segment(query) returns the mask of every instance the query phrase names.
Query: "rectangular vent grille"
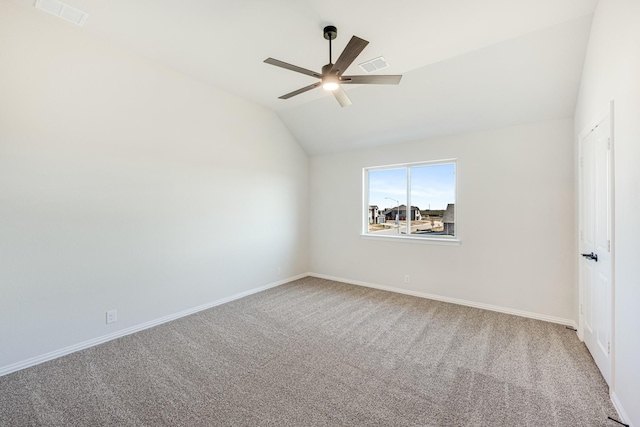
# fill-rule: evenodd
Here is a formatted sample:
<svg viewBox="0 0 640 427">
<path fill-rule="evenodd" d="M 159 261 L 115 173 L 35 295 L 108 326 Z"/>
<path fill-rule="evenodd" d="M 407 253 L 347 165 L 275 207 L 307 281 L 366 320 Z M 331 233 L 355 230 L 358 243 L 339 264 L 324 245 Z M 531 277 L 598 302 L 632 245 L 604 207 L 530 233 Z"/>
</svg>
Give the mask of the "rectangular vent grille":
<svg viewBox="0 0 640 427">
<path fill-rule="evenodd" d="M 377 58 L 358 64 L 366 73 L 371 73 L 379 70 L 384 69 L 389 67 L 389 65 L 385 58 L 381 56 Z"/>
<path fill-rule="evenodd" d="M 36 8 L 51 14 L 80 26 L 84 25 L 88 17 L 87 13 L 66 4 L 57 0 L 36 0 L 35 6 Z"/>
</svg>

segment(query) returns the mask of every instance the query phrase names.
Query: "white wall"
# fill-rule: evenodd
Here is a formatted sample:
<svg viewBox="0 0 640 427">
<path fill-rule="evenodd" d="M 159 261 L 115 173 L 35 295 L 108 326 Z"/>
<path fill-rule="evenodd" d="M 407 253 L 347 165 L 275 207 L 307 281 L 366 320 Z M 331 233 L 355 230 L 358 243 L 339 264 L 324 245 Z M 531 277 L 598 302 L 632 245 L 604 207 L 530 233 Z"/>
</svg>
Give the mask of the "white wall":
<svg viewBox="0 0 640 427">
<path fill-rule="evenodd" d="M 81 29 L 43 13 L 0 0 L 0 368 L 59 349 L 277 281 L 308 271 L 308 158 L 274 113 L 84 35 Z M 105 310 L 117 308 L 120 321 L 105 325 Z"/>
<path fill-rule="evenodd" d="M 638 260 L 640 253 L 640 168 L 638 164 L 640 157 L 640 24 L 640 2 L 631 0 L 601 0 L 595 12 L 575 117 L 575 139 L 577 143 L 579 133 L 594 122 L 607 111 L 610 100 L 614 100 L 614 105 L 615 219 L 614 241 L 615 259 L 615 335 L 614 344 L 615 370 L 612 380 L 613 400 L 626 412 L 627 422 L 640 427 L 640 334 L 638 330 L 640 323 L 640 264 Z"/>
<path fill-rule="evenodd" d="M 573 321 L 575 300 L 574 239 L 573 120 L 565 119 L 485 132 L 481 132 L 312 158 L 310 170 L 311 200 L 311 271 L 318 274 L 502 307 Z M 362 167 L 441 159 L 458 158 L 457 228 L 462 242 L 460 246 L 443 246 L 362 239 Z M 410 274 L 411 284 L 403 284 L 404 273 Z"/>
</svg>

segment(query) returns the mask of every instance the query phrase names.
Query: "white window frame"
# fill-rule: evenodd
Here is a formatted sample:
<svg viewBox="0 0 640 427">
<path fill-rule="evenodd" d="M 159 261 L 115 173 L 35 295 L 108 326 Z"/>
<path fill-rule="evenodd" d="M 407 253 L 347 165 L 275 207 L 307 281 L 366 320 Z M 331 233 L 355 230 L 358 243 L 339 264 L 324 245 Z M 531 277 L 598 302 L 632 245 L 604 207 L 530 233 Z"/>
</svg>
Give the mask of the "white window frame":
<svg viewBox="0 0 640 427">
<path fill-rule="evenodd" d="M 363 168 L 363 190 L 362 221 L 361 238 L 370 240 L 397 241 L 456 246 L 460 245 L 460 229 L 458 221 L 459 204 L 458 183 L 458 163 L 457 158 L 438 160 L 375 166 Z M 407 229 L 411 225 L 411 217 L 410 210 L 412 205 L 411 200 L 411 176 L 410 172 L 412 167 L 429 166 L 439 165 L 440 164 L 454 164 L 454 181 L 455 203 L 454 215 L 455 231 L 455 236 L 445 236 L 441 235 L 437 236 L 417 236 L 409 234 L 399 235 L 377 235 L 368 232 L 369 222 L 369 172 L 376 170 L 394 169 L 405 168 L 406 172 L 407 198 L 406 202 L 407 216 Z"/>
</svg>

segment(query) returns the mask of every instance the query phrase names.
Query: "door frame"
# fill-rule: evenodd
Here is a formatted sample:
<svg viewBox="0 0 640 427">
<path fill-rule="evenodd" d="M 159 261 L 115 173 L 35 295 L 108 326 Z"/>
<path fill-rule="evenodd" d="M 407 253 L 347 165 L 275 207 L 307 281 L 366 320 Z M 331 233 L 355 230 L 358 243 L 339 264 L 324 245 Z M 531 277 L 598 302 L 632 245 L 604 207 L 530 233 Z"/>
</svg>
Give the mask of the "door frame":
<svg viewBox="0 0 640 427">
<path fill-rule="evenodd" d="M 609 120 L 610 153 L 609 158 L 609 179 L 610 185 L 609 192 L 610 196 L 608 216 L 609 220 L 611 249 L 610 254 L 611 259 L 610 268 L 610 328 L 609 375 L 609 389 L 611 394 L 614 390 L 615 376 L 615 352 L 616 348 L 615 331 L 615 207 L 615 193 L 614 118 L 614 101 L 610 100 L 608 111 L 587 127 L 579 135 L 577 143 L 578 147 L 577 151 L 578 155 L 577 161 L 578 169 L 577 177 L 578 185 L 577 203 L 578 225 L 578 231 L 576 240 L 578 281 L 578 327 L 577 334 L 580 341 L 584 341 L 584 321 L 583 310 L 585 293 L 584 284 L 585 279 L 580 264 L 581 260 L 579 254 L 582 240 L 583 226 L 583 173 L 582 162 L 583 140 L 603 122 Z"/>
</svg>

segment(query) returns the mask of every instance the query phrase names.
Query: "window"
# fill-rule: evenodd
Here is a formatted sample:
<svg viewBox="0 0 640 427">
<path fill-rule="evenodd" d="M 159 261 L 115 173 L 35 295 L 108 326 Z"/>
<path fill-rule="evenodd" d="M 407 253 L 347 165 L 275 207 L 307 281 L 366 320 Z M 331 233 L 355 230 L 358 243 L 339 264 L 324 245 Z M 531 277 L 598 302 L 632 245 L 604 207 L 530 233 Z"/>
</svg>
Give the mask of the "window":
<svg viewBox="0 0 640 427">
<path fill-rule="evenodd" d="M 453 240 L 457 237 L 455 204 L 456 196 L 456 160 L 444 160 L 439 161 L 364 168 L 364 196 L 365 222 L 362 234 L 369 236 L 413 238 L 431 240 Z"/>
</svg>

